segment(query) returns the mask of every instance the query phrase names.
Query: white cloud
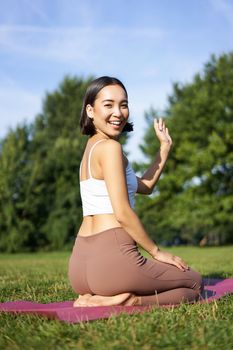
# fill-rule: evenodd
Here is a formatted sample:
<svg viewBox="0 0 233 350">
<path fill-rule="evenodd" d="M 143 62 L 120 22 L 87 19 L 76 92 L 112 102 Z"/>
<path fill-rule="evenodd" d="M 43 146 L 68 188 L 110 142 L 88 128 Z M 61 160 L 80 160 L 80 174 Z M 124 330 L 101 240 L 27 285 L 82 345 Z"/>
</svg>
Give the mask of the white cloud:
<svg viewBox="0 0 233 350">
<path fill-rule="evenodd" d="M 55 61 L 65 61 L 67 62 L 72 61 L 86 57 L 88 45 L 84 38 L 87 37 L 88 29 L 68 29 L 64 30 L 57 28 L 52 28 L 52 29 L 40 27 L 28 26 L 2 26 L 0 29 L 0 44 L 3 50 L 28 56 L 33 56 L 39 59 L 47 59 Z"/>
<path fill-rule="evenodd" d="M 159 41 L 166 35 L 162 30 L 154 28 L 133 28 L 111 27 L 102 28 L 82 27 L 72 27 L 68 28 L 56 27 L 50 28 L 46 27 L 26 26 L 0 26 L 0 47 L 7 52 L 19 53 L 25 55 L 30 55 L 39 58 L 52 60 L 55 62 L 77 62 L 77 60 L 86 61 L 88 57 L 94 58 L 102 56 L 104 51 L 107 53 L 114 48 L 116 39 L 120 44 L 121 40 L 130 44 L 134 41 L 155 40 Z"/>
</svg>

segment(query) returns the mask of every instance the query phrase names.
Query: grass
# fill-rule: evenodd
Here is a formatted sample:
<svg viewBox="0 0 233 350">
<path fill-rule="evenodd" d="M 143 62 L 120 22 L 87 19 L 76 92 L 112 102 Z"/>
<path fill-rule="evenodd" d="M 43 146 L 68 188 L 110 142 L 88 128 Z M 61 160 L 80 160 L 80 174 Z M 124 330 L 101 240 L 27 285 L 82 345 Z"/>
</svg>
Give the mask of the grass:
<svg viewBox="0 0 233 350">
<path fill-rule="evenodd" d="M 233 339 L 233 324 L 232 320 L 233 308 L 233 296 L 231 295 L 209 304 L 182 305 L 178 308 L 170 309 L 158 309 L 140 314 L 129 315 L 125 314 L 107 319 L 77 324 L 69 324 L 54 320 L 50 320 L 34 315 L 17 315 L 0 313 L 0 349 L 80 349 L 133 350 L 138 349 L 142 350 L 157 349 L 185 349 L 194 350 L 205 349 L 228 350 L 232 349 Z M 64 252 L 55 252 L 51 253 L 15 254 L 0 254 L 0 301 L 27 300 L 45 303 L 57 301 L 74 300 L 76 296 L 71 289 L 67 276 L 68 261 L 70 253 Z M 182 257 L 192 268 L 197 270 L 205 277 L 220 277 L 225 278 L 232 277 L 233 265 L 232 255 L 233 246 L 201 248 L 197 247 L 172 247 L 165 250 Z"/>
</svg>

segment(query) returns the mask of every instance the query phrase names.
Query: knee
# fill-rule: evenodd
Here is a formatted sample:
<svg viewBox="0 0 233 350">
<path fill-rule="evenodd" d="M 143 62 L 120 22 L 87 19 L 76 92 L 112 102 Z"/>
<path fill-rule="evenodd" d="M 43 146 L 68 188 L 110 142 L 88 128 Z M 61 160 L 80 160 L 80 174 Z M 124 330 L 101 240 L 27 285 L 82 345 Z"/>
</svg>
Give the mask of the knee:
<svg viewBox="0 0 233 350">
<path fill-rule="evenodd" d="M 203 279 L 200 273 L 196 271 L 193 271 L 194 275 L 193 277 L 194 282 L 193 289 L 194 290 L 200 293 L 200 291 L 201 293 L 204 287 L 204 284 Z"/>
</svg>

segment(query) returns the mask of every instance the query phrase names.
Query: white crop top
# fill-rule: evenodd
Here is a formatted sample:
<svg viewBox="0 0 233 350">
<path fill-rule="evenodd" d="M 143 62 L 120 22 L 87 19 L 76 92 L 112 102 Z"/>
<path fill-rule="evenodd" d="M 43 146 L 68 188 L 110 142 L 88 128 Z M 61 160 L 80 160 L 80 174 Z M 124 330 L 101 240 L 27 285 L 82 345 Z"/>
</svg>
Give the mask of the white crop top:
<svg viewBox="0 0 233 350">
<path fill-rule="evenodd" d="M 100 179 L 96 179 L 91 176 L 90 164 L 91 154 L 95 145 L 104 140 L 103 139 L 96 142 L 91 148 L 88 159 L 88 171 L 91 177 L 80 182 L 80 193 L 82 202 L 83 216 L 98 214 L 102 214 L 113 213 L 113 210 L 109 196 L 106 185 L 104 180 Z M 126 178 L 128 194 L 130 205 L 134 209 L 134 196 L 137 190 L 138 185 L 136 176 L 128 160 L 128 164 L 125 170 L 126 174 Z M 80 179 L 81 177 L 81 167 L 82 161 L 80 164 Z"/>
</svg>

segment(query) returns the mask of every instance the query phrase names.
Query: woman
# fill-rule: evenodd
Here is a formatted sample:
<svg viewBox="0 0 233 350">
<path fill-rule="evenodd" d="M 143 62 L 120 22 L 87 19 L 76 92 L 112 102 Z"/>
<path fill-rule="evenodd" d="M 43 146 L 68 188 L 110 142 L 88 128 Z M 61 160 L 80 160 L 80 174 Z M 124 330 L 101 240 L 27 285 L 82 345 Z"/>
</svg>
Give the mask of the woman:
<svg viewBox="0 0 233 350">
<path fill-rule="evenodd" d="M 79 230 L 77 236 L 69 262 L 68 276 L 74 291 L 79 294 L 79 298 L 74 302 L 74 306 L 125 305 L 153 305 L 178 304 L 182 302 L 193 302 L 199 298 L 202 288 L 202 278 L 200 274 L 187 266 L 183 259 L 161 250 L 148 235 L 134 210 L 134 193 L 146 194 L 150 195 L 160 176 L 172 145 L 172 140 L 163 120 L 154 120 L 154 127 L 156 135 L 160 142 L 160 148 L 153 163 L 141 178 L 135 174 L 122 150 L 119 138 L 123 131 L 133 131 L 132 124 L 128 122 L 129 115 L 127 91 L 122 83 L 118 79 L 105 76 L 94 80 L 88 88 L 84 99 L 80 123 L 81 133 L 89 135 L 80 168 L 80 190 L 83 208 L 83 221 Z M 152 259 L 147 259 L 140 254 L 137 247 L 137 243 L 151 255 Z"/>
</svg>

